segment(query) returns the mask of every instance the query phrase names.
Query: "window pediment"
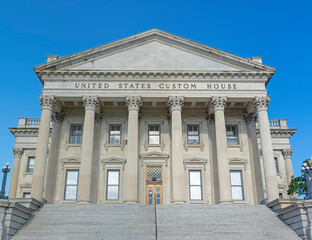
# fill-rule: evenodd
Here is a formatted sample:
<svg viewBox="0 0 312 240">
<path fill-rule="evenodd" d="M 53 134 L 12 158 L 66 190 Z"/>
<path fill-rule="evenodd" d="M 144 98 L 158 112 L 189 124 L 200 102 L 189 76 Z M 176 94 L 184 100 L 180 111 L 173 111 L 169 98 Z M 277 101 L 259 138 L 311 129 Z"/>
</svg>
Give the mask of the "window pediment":
<svg viewBox="0 0 312 240">
<path fill-rule="evenodd" d="M 169 155 L 167 154 L 154 151 L 153 152 L 143 153 L 145 154 L 140 154 L 140 158 L 143 159 L 150 159 L 154 158 L 161 159 L 168 159 L 169 157 Z"/>
<path fill-rule="evenodd" d="M 121 158 L 117 157 L 111 157 L 109 158 L 101 159 L 101 163 L 103 164 L 103 169 L 107 166 L 111 166 L 122 167 L 123 170 L 124 168 L 124 166 L 126 162 L 126 159 Z"/>
</svg>

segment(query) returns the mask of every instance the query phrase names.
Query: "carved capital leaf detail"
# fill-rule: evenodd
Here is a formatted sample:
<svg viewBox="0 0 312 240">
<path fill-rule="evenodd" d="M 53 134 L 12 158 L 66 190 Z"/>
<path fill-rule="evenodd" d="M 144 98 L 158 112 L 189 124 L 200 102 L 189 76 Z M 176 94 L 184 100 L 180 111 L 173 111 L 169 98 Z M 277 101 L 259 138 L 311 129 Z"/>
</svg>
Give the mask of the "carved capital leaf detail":
<svg viewBox="0 0 312 240">
<path fill-rule="evenodd" d="M 56 100 L 54 96 L 43 95 L 39 95 L 40 104 L 43 110 L 44 109 L 48 109 L 52 110 L 52 109 L 56 104 Z"/>
<path fill-rule="evenodd" d="M 257 113 L 246 113 L 245 115 L 244 113 L 244 118 L 248 126 L 249 125 L 256 125 L 258 118 L 258 117 Z"/>
<path fill-rule="evenodd" d="M 227 97 L 223 97 L 219 96 L 221 97 L 212 97 L 211 101 L 211 105 L 214 110 L 215 111 L 220 110 L 224 111 L 226 105 L 227 99 Z"/>
<path fill-rule="evenodd" d="M 62 122 L 64 120 L 65 116 L 64 112 L 54 112 L 51 117 L 52 122 Z"/>
<path fill-rule="evenodd" d="M 95 110 L 99 103 L 98 97 L 96 96 L 83 96 L 82 98 L 85 109 L 86 110 L 88 109 Z"/>
<path fill-rule="evenodd" d="M 183 106 L 184 106 L 184 97 L 182 96 L 170 96 L 168 102 L 169 108 L 170 106 L 170 111 L 177 110 L 181 111 Z"/>
<path fill-rule="evenodd" d="M 261 111 L 267 111 L 268 107 L 269 107 L 270 97 L 255 97 L 254 101 L 253 102 L 254 107 L 255 107 L 258 112 Z"/>
<path fill-rule="evenodd" d="M 21 158 L 24 151 L 24 149 L 22 148 L 12 148 L 13 153 L 15 158 L 17 158 L 15 157 Z"/>
<path fill-rule="evenodd" d="M 140 106 L 142 105 L 141 98 L 140 96 L 127 96 L 126 99 L 126 106 L 127 106 L 129 111 L 131 110 L 135 110 L 139 111 Z"/>
<path fill-rule="evenodd" d="M 293 149 L 287 148 L 283 149 L 282 148 L 282 153 L 285 159 L 286 158 L 291 158 L 292 157 Z"/>
</svg>

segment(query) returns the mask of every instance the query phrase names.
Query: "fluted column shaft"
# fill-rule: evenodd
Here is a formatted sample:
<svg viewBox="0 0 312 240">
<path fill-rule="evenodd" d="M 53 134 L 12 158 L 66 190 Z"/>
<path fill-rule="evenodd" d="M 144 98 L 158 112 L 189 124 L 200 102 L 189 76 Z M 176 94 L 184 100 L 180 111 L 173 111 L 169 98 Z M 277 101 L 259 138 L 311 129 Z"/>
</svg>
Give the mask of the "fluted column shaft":
<svg viewBox="0 0 312 240">
<path fill-rule="evenodd" d="M 184 173 L 183 156 L 183 150 L 182 127 L 182 118 L 181 114 L 184 103 L 184 97 L 173 96 L 175 97 L 169 97 L 169 101 L 168 103 L 170 108 L 171 118 L 171 123 L 172 135 L 171 137 L 172 141 L 171 146 L 172 144 L 172 150 L 171 154 L 172 164 L 171 168 L 172 170 L 172 203 L 184 203 L 186 199 L 185 188 L 184 182 L 185 183 Z"/>
<path fill-rule="evenodd" d="M 227 140 L 225 124 L 225 120 L 224 111 L 227 99 L 226 97 L 213 97 L 211 101 L 211 105 L 214 111 L 215 115 L 215 123 L 217 158 L 218 166 L 218 170 L 219 188 L 220 194 L 219 203 L 224 204 L 231 203 L 232 201 L 231 191 L 230 176 L 229 161 L 228 157 Z"/>
<path fill-rule="evenodd" d="M 286 169 L 287 181 L 288 187 L 291 181 L 292 176 L 294 175 L 293 170 L 292 162 L 291 161 L 293 149 L 283 149 L 282 151 L 285 161 Z"/>
<path fill-rule="evenodd" d="M 259 127 L 262 153 L 263 157 L 263 161 L 265 178 L 267 194 L 267 198 L 269 202 L 274 200 L 279 197 L 278 192 L 278 186 L 275 168 L 273 150 L 270 130 L 270 126 L 268 116 L 267 109 L 269 105 L 270 97 L 256 97 L 254 100 L 254 106 L 256 107 L 258 114 Z"/>
<path fill-rule="evenodd" d="M 258 148 L 257 136 L 256 129 L 257 115 L 253 113 L 249 114 L 245 114 L 244 116 L 247 126 L 247 130 L 249 146 L 250 160 L 252 173 L 253 185 L 253 190 L 255 202 L 256 204 L 260 204 L 261 201 L 264 200 L 263 185 L 261 173 L 261 167 Z"/>
<path fill-rule="evenodd" d="M 20 167 L 20 163 L 22 155 L 24 151 L 24 149 L 22 148 L 12 148 L 14 156 L 14 160 L 12 172 L 11 176 L 9 192 L 8 197 L 11 198 L 15 198 L 16 196 L 18 182 Z"/>
<path fill-rule="evenodd" d="M 31 191 L 31 197 L 41 201 L 43 197 L 43 190 L 45 174 L 48 148 L 50 128 L 50 124 L 53 106 L 55 106 L 56 102 L 54 96 L 43 95 L 38 97 L 40 101 L 42 109 L 39 131 L 37 140 L 37 144 L 35 158 L 34 172 L 33 173 Z"/>
<path fill-rule="evenodd" d="M 94 131 L 95 111 L 99 102 L 97 96 L 83 96 L 82 100 L 85 108 L 85 113 L 83 130 L 82 141 L 81 161 L 79 173 L 78 187 L 77 202 L 80 203 L 91 203 L 91 183 L 92 165 L 93 153 Z"/>
<path fill-rule="evenodd" d="M 47 163 L 47 168 L 45 182 L 45 190 L 46 190 L 43 195 L 44 199 L 46 199 L 48 203 L 52 203 L 54 194 L 55 193 L 56 175 L 57 168 L 58 162 L 59 150 L 60 140 L 61 128 L 62 122 L 64 118 L 64 113 L 62 112 L 54 112 L 51 117 L 53 124 L 50 143 L 49 156 Z"/>
<path fill-rule="evenodd" d="M 126 188 L 125 203 L 138 203 L 138 160 L 139 156 L 138 152 L 139 130 L 138 119 L 139 109 L 141 105 L 141 97 L 135 96 L 130 96 L 126 98 L 126 102 L 128 109 L 128 139 L 127 148 L 128 154 L 127 161 L 126 182 L 127 186 Z"/>
</svg>

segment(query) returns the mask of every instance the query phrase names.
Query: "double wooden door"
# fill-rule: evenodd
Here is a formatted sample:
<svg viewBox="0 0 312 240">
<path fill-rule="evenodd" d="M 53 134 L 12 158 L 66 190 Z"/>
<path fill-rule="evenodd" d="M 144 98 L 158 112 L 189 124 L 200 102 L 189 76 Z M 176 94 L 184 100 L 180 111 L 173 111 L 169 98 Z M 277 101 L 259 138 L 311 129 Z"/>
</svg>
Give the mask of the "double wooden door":
<svg viewBox="0 0 312 240">
<path fill-rule="evenodd" d="M 162 184 L 147 184 L 146 194 L 147 192 L 146 200 L 147 204 L 155 204 L 156 201 L 156 204 L 162 204 Z"/>
</svg>

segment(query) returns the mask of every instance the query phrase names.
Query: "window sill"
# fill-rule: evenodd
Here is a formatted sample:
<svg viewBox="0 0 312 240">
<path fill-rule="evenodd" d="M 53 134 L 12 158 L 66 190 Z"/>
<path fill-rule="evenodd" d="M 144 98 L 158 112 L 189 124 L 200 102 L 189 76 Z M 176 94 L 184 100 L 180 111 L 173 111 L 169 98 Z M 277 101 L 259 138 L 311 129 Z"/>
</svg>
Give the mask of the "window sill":
<svg viewBox="0 0 312 240">
<path fill-rule="evenodd" d="M 101 204 L 122 204 L 125 202 L 121 200 L 102 200 L 98 202 Z"/>
<path fill-rule="evenodd" d="M 77 202 L 77 200 L 61 200 L 57 201 L 59 204 L 76 204 Z"/>
<path fill-rule="evenodd" d="M 145 144 L 147 143 L 144 144 L 145 150 L 146 151 L 148 151 L 148 148 L 151 147 L 157 147 L 161 148 L 161 151 L 163 151 L 165 146 L 164 144 Z"/>
<path fill-rule="evenodd" d="M 25 175 L 33 175 L 33 172 L 25 172 Z"/>
<path fill-rule="evenodd" d="M 80 147 L 81 149 L 82 145 L 83 144 L 65 144 L 65 149 L 67 152 L 69 148 L 76 147 Z"/>
<path fill-rule="evenodd" d="M 117 147 L 121 148 L 121 151 L 123 151 L 125 146 L 125 144 L 104 144 L 105 149 L 107 152 L 109 148 L 112 147 Z"/>
<path fill-rule="evenodd" d="M 240 144 L 228 144 L 228 148 L 240 148 Z"/>
<path fill-rule="evenodd" d="M 201 204 L 199 205 L 205 204 L 209 204 L 209 201 L 201 200 L 188 200 L 187 203 L 190 204 Z"/>
<path fill-rule="evenodd" d="M 240 200 L 233 200 L 233 204 L 240 205 L 249 205 L 252 203 L 250 201 Z"/>
<path fill-rule="evenodd" d="M 202 152 L 204 148 L 204 144 L 184 144 L 185 151 L 188 151 L 189 148 L 200 148 L 200 149 Z"/>
</svg>

